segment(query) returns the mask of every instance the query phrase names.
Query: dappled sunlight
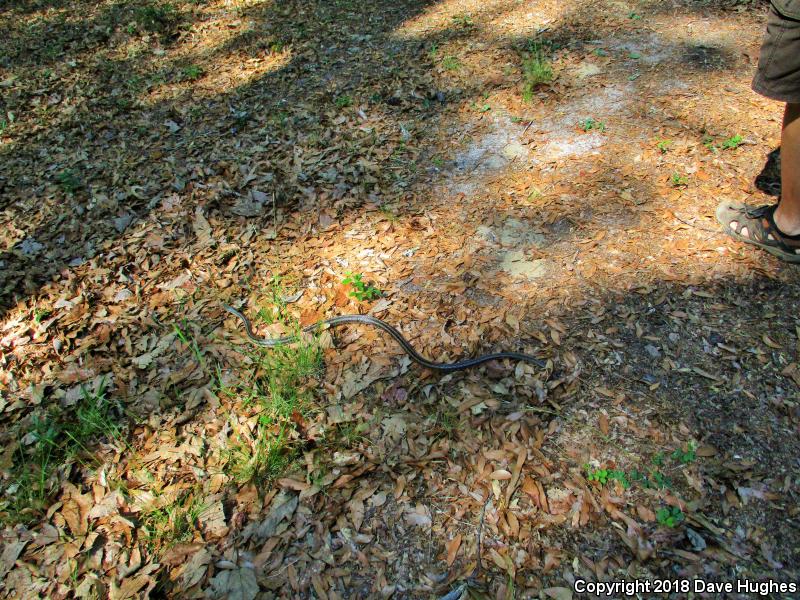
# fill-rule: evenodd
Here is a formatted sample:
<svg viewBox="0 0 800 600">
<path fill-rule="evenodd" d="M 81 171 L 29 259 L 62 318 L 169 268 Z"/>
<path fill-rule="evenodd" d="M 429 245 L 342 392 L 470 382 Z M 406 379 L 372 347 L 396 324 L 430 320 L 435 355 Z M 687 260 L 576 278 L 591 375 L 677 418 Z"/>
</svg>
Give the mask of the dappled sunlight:
<svg viewBox="0 0 800 600">
<path fill-rule="evenodd" d="M 0 120 L 16 115 L 0 134 L 0 391 L 2 466 L 0 510 L 9 557 L 5 589 L 97 595 L 112 587 L 161 596 L 290 593 L 323 597 L 440 597 L 463 582 L 475 563 L 477 522 L 486 507 L 482 575 L 493 597 L 563 596 L 574 577 L 604 578 L 726 574 L 734 567 L 754 578 L 798 562 L 791 539 L 771 547 L 759 532 L 773 528 L 792 492 L 790 467 L 796 458 L 796 271 L 719 233 L 713 215 L 718 200 L 770 201 L 752 182 L 777 139 L 780 107 L 747 91 L 761 33 L 760 15 L 724 1 L 689 3 L 497 0 L 258 2 L 236 0 L 96 3 L 56 0 L 59 13 L 14 8 L 8 45 L 0 39 Z M 373 315 L 396 327 L 422 355 L 443 363 L 499 350 L 534 354 L 545 367 L 505 361 L 443 375 L 420 368 L 386 334 L 356 325 L 315 333 L 276 349 L 255 349 L 223 303 L 247 314 L 259 335 L 280 335 L 340 314 Z M 29 464 L 39 469 L 37 480 L 19 476 Z"/>
</svg>

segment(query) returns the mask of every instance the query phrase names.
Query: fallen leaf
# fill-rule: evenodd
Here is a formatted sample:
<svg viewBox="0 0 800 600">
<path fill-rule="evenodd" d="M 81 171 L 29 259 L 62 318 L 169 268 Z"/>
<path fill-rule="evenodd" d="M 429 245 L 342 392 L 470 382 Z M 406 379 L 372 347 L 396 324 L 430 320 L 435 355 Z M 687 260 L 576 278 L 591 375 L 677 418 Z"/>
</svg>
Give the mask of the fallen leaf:
<svg viewBox="0 0 800 600">
<path fill-rule="evenodd" d="M 446 544 L 447 556 L 446 561 L 449 568 L 454 562 L 456 557 L 462 541 L 462 537 L 461 534 L 457 534 L 455 537 Z"/>
<path fill-rule="evenodd" d="M 254 569 L 245 567 L 228 570 L 221 570 L 212 580 L 212 593 L 211 597 L 216 599 L 237 600 L 253 600 L 259 592 L 259 588 Z"/>
<path fill-rule="evenodd" d="M 552 598 L 555 600 L 572 600 L 573 595 L 572 591 L 568 588 L 564 587 L 551 587 L 543 590 L 544 594 L 550 598 Z"/>
</svg>

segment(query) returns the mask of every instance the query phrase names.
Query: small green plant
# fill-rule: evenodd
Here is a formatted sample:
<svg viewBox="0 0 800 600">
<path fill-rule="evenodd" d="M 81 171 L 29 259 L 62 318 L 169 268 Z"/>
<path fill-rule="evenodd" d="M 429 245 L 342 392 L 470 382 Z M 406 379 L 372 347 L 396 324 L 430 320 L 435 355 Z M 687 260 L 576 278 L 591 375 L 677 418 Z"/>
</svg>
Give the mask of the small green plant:
<svg viewBox="0 0 800 600">
<path fill-rule="evenodd" d="M 630 472 L 630 479 L 646 489 L 667 489 L 672 487 L 670 481 L 659 471 L 655 469 L 651 469 L 648 473 L 643 473 L 635 469 Z"/>
<path fill-rule="evenodd" d="M 632 20 L 641 20 L 642 18 L 643 17 L 639 14 L 634 12 L 630 12 L 628 16 L 629 19 Z"/>
<path fill-rule="evenodd" d="M 586 464 L 587 480 L 592 481 L 596 481 L 603 485 L 610 481 L 615 480 L 617 481 L 626 489 L 630 487 L 630 483 L 624 471 L 620 470 L 606 469 L 594 469 L 587 465 Z"/>
<path fill-rule="evenodd" d="M 337 428 L 336 436 L 336 442 L 341 446 L 348 448 L 355 448 L 360 444 L 369 442 L 369 438 L 364 435 L 370 431 L 370 424 L 366 422 L 353 423 L 355 422 L 340 423 Z"/>
<path fill-rule="evenodd" d="M 261 483 L 271 483 L 282 475 L 295 457 L 295 453 L 289 444 L 285 427 L 278 426 L 277 434 L 274 427 L 260 419 L 252 438 L 247 440 L 241 439 L 231 447 L 228 453 L 227 471 L 237 483 L 242 484 L 254 481 Z"/>
<path fill-rule="evenodd" d="M 593 131 L 605 132 L 606 128 L 605 124 L 590 117 L 579 122 L 579 126 L 582 130 L 586 132 Z"/>
<path fill-rule="evenodd" d="M 460 421 L 458 412 L 453 408 L 448 406 L 439 410 L 436 416 L 436 424 L 441 430 L 445 437 L 449 439 L 454 439 Z"/>
<path fill-rule="evenodd" d="M 442 67 L 446 70 L 454 71 L 460 69 L 460 61 L 455 57 L 451 55 L 447 55 L 449 56 L 444 57 L 442 61 Z"/>
<path fill-rule="evenodd" d="M 537 41 L 533 41 L 529 43 L 527 51 L 523 53 L 522 65 L 523 83 L 523 100 L 530 103 L 533 99 L 535 90 L 539 85 L 548 83 L 552 81 L 554 76 L 551 62 L 544 53 L 543 45 Z"/>
<path fill-rule="evenodd" d="M 178 497 L 175 501 L 144 513 L 141 519 L 140 530 L 151 551 L 163 552 L 178 543 L 191 541 L 198 524 L 198 519 L 206 507 L 201 504 L 198 497 L 192 490 Z M 154 494 L 157 500 L 158 494 Z"/>
<path fill-rule="evenodd" d="M 353 99 L 351 96 L 344 94 L 346 95 L 340 95 L 335 98 L 335 104 L 338 108 L 342 109 L 351 106 L 353 103 Z"/>
<path fill-rule="evenodd" d="M 714 138 L 708 135 L 704 135 L 702 139 L 703 145 L 710 151 L 714 153 L 718 152 L 719 148 L 714 144 Z"/>
<path fill-rule="evenodd" d="M 668 139 L 663 139 L 665 140 L 661 140 L 657 143 L 657 147 L 662 154 L 666 154 L 669 150 L 672 145 L 672 141 Z"/>
<path fill-rule="evenodd" d="M 59 185 L 64 192 L 71 195 L 78 191 L 82 186 L 81 182 L 73 170 L 67 169 L 57 173 L 56 179 Z"/>
<path fill-rule="evenodd" d="M 474 22 L 472 18 L 469 14 L 464 13 L 459 15 L 453 15 L 452 19 L 455 24 L 463 28 L 470 28 L 474 26 Z"/>
<path fill-rule="evenodd" d="M 605 51 L 607 50 L 600 48 L 598 48 L 594 50 L 594 54 L 599 57 L 605 57 L 609 55 L 608 51 Z"/>
<path fill-rule="evenodd" d="M 90 447 L 93 442 L 102 438 L 108 438 L 122 444 L 121 430 L 114 417 L 118 405 L 106 395 L 106 382 L 102 379 L 93 392 L 81 386 L 81 397 L 68 413 L 61 414 L 53 410 L 32 417 L 13 454 L 11 484 L 4 489 L 4 499 L 0 504 L 0 518 L 5 521 L 26 521 L 36 516 L 47 507 L 48 501 L 58 485 L 58 473 L 76 461 L 87 466 L 96 464 L 97 460 Z"/>
<path fill-rule="evenodd" d="M 674 528 L 685 519 L 684 513 L 679 508 L 671 506 L 660 508 L 656 513 L 656 517 L 659 524 L 667 527 Z"/>
<path fill-rule="evenodd" d="M 176 324 L 173 324 L 173 329 L 177 337 L 185 346 L 189 347 L 195 359 L 200 366 L 205 370 L 205 360 L 202 352 L 196 339 L 189 331 L 188 323 L 184 320 L 183 325 L 183 329 Z"/>
<path fill-rule="evenodd" d="M 687 445 L 687 449 L 678 448 L 671 454 L 671 458 L 675 461 L 685 465 L 694 462 L 696 459 L 696 443 L 692 441 Z"/>
<path fill-rule="evenodd" d="M 52 314 L 52 311 L 48 309 L 36 308 L 35 307 L 33 315 L 35 324 L 40 324 L 41 322 Z"/>
<path fill-rule="evenodd" d="M 353 288 L 348 295 L 355 298 L 359 301 L 368 301 L 380 297 L 382 294 L 380 290 L 369 284 L 363 281 L 363 274 L 359 273 L 354 274 L 347 271 L 345 279 L 342 280 L 342 284 L 349 285 Z"/>
<path fill-rule="evenodd" d="M 181 74 L 183 80 L 194 81 L 200 79 L 205 73 L 204 69 L 198 65 L 189 65 L 183 69 Z"/>
<path fill-rule="evenodd" d="M 430 48 L 429 52 L 429 56 L 433 61 L 437 57 L 438 51 L 438 44 L 434 43 L 433 43 Z"/>
<path fill-rule="evenodd" d="M 628 56 L 629 56 L 630 59 L 634 60 L 638 60 L 641 58 L 641 54 L 639 52 L 631 51 Z"/>
<path fill-rule="evenodd" d="M 673 187 L 684 187 L 688 186 L 689 181 L 687 177 L 675 171 L 670 178 L 670 182 Z"/>
<path fill-rule="evenodd" d="M 722 144 L 722 149 L 734 149 L 738 148 L 741 144 L 743 140 L 742 136 L 737 134 L 725 140 Z"/>
<path fill-rule="evenodd" d="M 152 33 L 159 33 L 163 34 L 168 32 L 177 25 L 179 18 L 178 12 L 174 5 L 170 3 L 149 3 L 136 8 L 134 15 L 136 25 L 143 30 Z"/>
<path fill-rule="evenodd" d="M 433 157 L 432 162 L 435 167 L 439 169 L 443 169 L 445 165 L 445 160 L 440 156 L 437 156 Z"/>
<path fill-rule="evenodd" d="M 380 212 L 389 222 L 394 223 L 398 221 L 398 216 L 394 209 L 387 205 L 382 205 L 378 208 Z"/>
</svg>

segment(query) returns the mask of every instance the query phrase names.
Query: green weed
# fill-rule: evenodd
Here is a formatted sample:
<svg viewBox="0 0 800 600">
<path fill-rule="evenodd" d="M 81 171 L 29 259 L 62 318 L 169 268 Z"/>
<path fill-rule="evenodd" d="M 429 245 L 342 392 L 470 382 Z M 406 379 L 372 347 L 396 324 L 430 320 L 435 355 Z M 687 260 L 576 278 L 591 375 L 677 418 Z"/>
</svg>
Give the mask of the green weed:
<svg viewBox="0 0 800 600">
<path fill-rule="evenodd" d="M 381 205 L 379 208 L 380 213 L 391 223 L 395 223 L 399 220 L 396 212 L 389 206 L 385 205 Z"/>
<path fill-rule="evenodd" d="M 225 384 L 219 371 L 216 377 L 220 394 L 239 401 L 246 406 L 255 406 L 259 412 L 258 422 L 254 430 L 238 433 L 227 452 L 226 470 L 239 484 L 253 480 L 268 483 L 274 481 L 291 465 L 297 454 L 296 444 L 305 419 L 313 409 L 315 381 L 321 367 L 321 352 L 317 338 L 302 337 L 299 323 L 292 322 L 291 333 L 298 338 L 297 342 L 270 348 L 258 348 L 247 353 L 250 369 L 235 383 Z M 286 320 L 284 290 L 279 278 L 274 277 L 269 292 L 274 306 L 259 311 L 259 319 L 269 322 L 279 319 Z"/>
<path fill-rule="evenodd" d="M 82 187 L 82 183 L 74 171 L 70 169 L 66 169 L 57 174 L 56 179 L 59 185 L 64 192 L 71 195 L 78 191 Z"/>
<path fill-rule="evenodd" d="M 375 299 L 381 296 L 382 292 L 377 288 L 363 281 L 363 274 L 359 273 L 354 274 L 346 271 L 346 277 L 342 280 L 342 284 L 349 285 L 353 288 L 347 295 L 355 298 L 359 301 L 367 301 Z"/>
<path fill-rule="evenodd" d="M 353 104 L 353 98 L 348 95 L 340 95 L 335 98 L 335 105 L 340 109 L 348 107 Z"/>
<path fill-rule="evenodd" d="M 181 75 L 181 80 L 195 81 L 201 78 L 205 73 L 204 69 L 198 65 L 189 65 L 182 70 Z"/>
<path fill-rule="evenodd" d="M 741 144 L 743 140 L 742 136 L 737 134 L 725 140 L 722 144 L 722 149 L 734 149 L 738 148 Z"/>
<path fill-rule="evenodd" d="M 672 140 L 666 139 L 661 140 L 657 143 L 657 147 L 662 154 L 667 153 L 672 145 Z"/>
<path fill-rule="evenodd" d="M 607 482 L 615 480 L 617 481 L 626 489 L 630 487 L 630 483 L 624 471 L 620 470 L 606 469 L 594 469 L 587 465 L 586 464 L 587 480 L 592 481 L 598 481 L 601 485 L 605 485 Z"/>
<path fill-rule="evenodd" d="M 59 470 L 67 468 L 75 461 L 87 466 L 98 464 L 90 446 L 101 439 L 111 439 L 118 443 L 122 443 L 121 429 L 115 418 L 119 407 L 106 395 L 106 383 L 103 379 L 94 393 L 81 387 L 81 397 L 69 413 L 59 414 L 52 410 L 33 417 L 27 430 L 20 438 L 13 455 L 12 472 L 12 482 L 6 489 L 4 495 L 6 499 L 0 503 L 0 517 L 8 521 L 25 521 L 34 517 L 46 508 L 49 498 L 57 487 Z"/>
<path fill-rule="evenodd" d="M 685 519 L 684 513 L 679 508 L 671 506 L 660 508 L 656 513 L 656 517 L 659 524 L 667 527 L 674 528 Z"/>
<path fill-rule="evenodd" d="M 338 444 L 347 448 L 356 448 L 360 443 L 369 442 L 369 440 L 364 434 L 368 432 L 370 428 L 369 424 L 365 422 L 355 423 L 350 422 L 339 424 L 337 428 L 336 437 Z"/>
<path fill-rule="evenodd" d="M 35 308 L 33 315 L 35 324 L 40 324 L 43 320 L 50 316 L 53 313 L 49 309 Z"/>
<path fill-rule="evenodd" d="M 446 70 L 454 71 L 459 69 L 461 65 L 460 62 L 456 57 L 450 55 L 445 57 L 442 61 L 442 67 Z"/>
<path fill-rule="evenodd" d="M 646 489 L 668 489 L 672 487 L 670 480 L 659 471 L 655 469 L 650 470 L 649 473 L 643 473 L 635 469 L 630 472 L 630 480 L 637 483 Z"/>
<path fill-rule="evenodd" d="M 529 44 L 527 51 L 523 53 L 522 67 L 523 81 L 523 100 L 530 103 L 533 99 L 535 90 L 539 85 L 548 83 L 552 81 L 554 76 L 551 62 L 546 56 L 543 50 L 543 46 L 540 42 L 534 41 Z"/>
<path fill-rule="evenodd" d="M 694 462 L 696 459 L 696 442 L 690 441 L 685 450 L 678 448 L 670 455 L 673 460 L 685 465 Z"/>
<path fill-rule="evenodd" d="M 197 522 L 205 507 L 200 502 L 194 491 L 188 491 L 171 503 L 143 514 L 140 523 L 140 530 L 151 551 L 158 550 L 162 552 L 179 543 L 191 541 L 197 528 Z"/>
<path fill-rule="evenodd" d="M 702 139 L 703 145 L 710 151 L 716 153 L 719 149 L 714 143 L 714 138 L 708 135 L 704 135 Z"/>
<path fill-rule="evenodd" d="M 579 122 L 579 126 L 582 130 L 586 132 L 593 131 L 605 132 L 606 128 L 605 124 L 590 117 Z"/>
<path fill-rule="evenodd" d="M 139 29 L 152 33 L 166 33 L 173 29 L 177 24 L 179 19 L 179 14 L 175 6 L 170 3 L 149 3 L 142 6 L 137 7 L 134 13 L 135 23 Z"/>
<path fill-rule="evenodd" d="M 203 354 L 195 337 L 189 332 L 188 323 L 184 320 L 183 324 L 184 328 L 183 329 L 176 324 L 173 324 L 173 330 L 180 341 L 190 349 L 195 359 L 201 367 L 205 370 L 206 364 Z"/>
<path fill-rule="evenodd" d="M 464 28 L 470 28 L 474 27 L 474 21 L 469 14 L 464 13 L 459 15 L 453 15 L 452 18 L 453 23 L 458 26 Z"/>
<path fill-rule="evenodd" d="M 295 453 L 289 444 L 285 427 L 279 427 L 276 433 L 275 428 L 260 421 L 251 440 L 240 439 L 229 449 L 226 470 L 237 483 L 244 484 L 249 482 L 272 483 L 282 475 L 295 457 Z"/>
<path fill-rule="evenodd" d="M 670 178 L 670 182 L 673 187 L 684 187 L 688 186 L 689 181 L 687 177 L 675 171 Z"/>
<path fill-rule="evenodd" d="M 460 421 L 458 412 L 451 407 L 446 407 L 439 410 L 436 415 L 436 425 L 448 439 L 452 439 L 455 435 Z"/>
</svg>

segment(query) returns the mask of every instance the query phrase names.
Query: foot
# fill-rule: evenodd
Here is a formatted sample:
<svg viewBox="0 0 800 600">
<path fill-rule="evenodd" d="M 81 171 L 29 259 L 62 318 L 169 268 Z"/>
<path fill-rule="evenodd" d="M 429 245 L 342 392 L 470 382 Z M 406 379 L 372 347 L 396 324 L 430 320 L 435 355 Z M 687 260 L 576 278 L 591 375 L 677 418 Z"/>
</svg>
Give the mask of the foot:
<svg viewBox="0 0 800 600">
<path fill-rule="evenodd" d="M 716 218 L 727 233 L 737 240 L 757 246 L 788 262 L 800 263 L 800 235 L 788 235 L 779 228 L 775 221 L 775 212 L 778 205 L 755 207 L 749 207 L 743 204 L 724 201 L 717 207 Z"/>
<path fill-rule="evenodd" d="M 789 214 L 785 204 L 776 207 L 773 214 L 773 221 L 783 235 L 792 237 L 800 235 L 800 218 L 794 215 Z"/>
</svg>

